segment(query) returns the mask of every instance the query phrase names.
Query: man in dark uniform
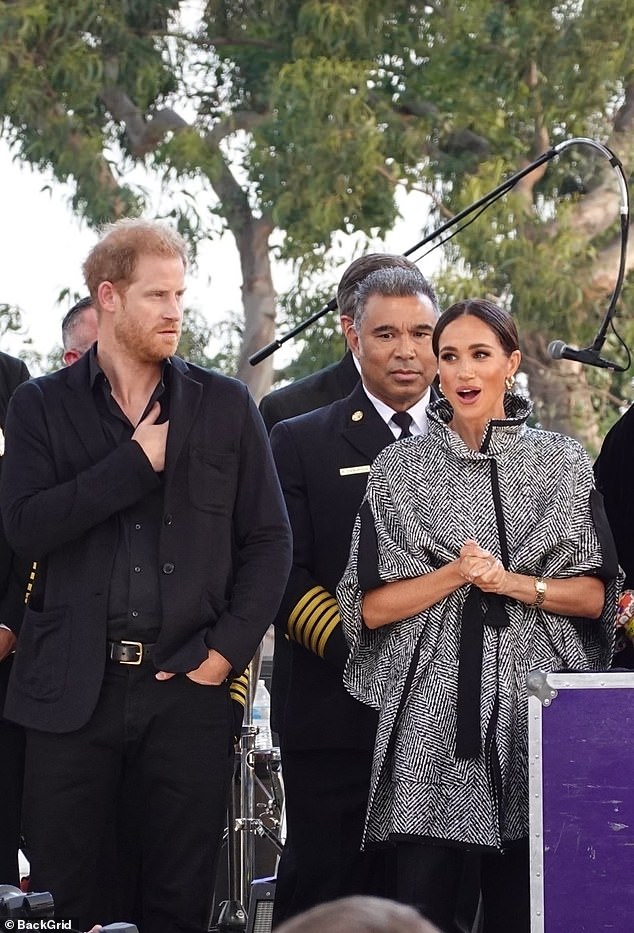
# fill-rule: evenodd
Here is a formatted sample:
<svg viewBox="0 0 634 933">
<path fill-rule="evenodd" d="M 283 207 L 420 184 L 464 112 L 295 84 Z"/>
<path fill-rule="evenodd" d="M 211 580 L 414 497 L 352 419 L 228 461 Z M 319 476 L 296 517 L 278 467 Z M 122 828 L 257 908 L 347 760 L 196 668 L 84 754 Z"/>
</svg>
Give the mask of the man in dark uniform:
<svg viewBox="0 0 634 933">
<path fill-rule="evenodd" d="M 110 226 L 84 263 L 84 274 L 99 317 L 98 344 L 71 366 L 19 387 L 9 407 L 1 497 L 6 536 L 15 549 L 38 560 L 37 576 L 24 618 L 7 697 L 6 715 L 27 727 L 24 809 L 34 889 L 53 891 L 58 915 L 78 918 L 83 929 L 105 918 L 94 910 L 99 891 L 98 867 L 114 809 L 120 834 L 117 851 L 121 901 L 112 910 L 113 919 L 126 916 L 149 933 L 202 933 L 207 929 L 215 860 L 224 824 L 228 783 L 234 756 L 228 677 L 245 670 L 278 606 L 290 564 L 290 530 L 264 426 L 245 385 L 173 357 L 180 336 L 186 260 L 185 241 L 167 226 L 144 220 L 126 220 Z"/>
<path fill-rule="evenodd" d="M 13 553 L 6 539 L 2 525 L 0 525 L 0 752 L 2 763 L 0 770 L 0 800 L 2 804 L 2 819 L 0 833 L 0 883 L 19 885 L 18 852 L 20 837 L 20 826 L 24 749 L 24 732 L 21 727 L 4 719 L 2 714 L 17 636 L 23 612 L 29 565 L 28 561 L 18 559 Z M 4 444 L 4 433 L 7 409 L 10 397 L 17 386 L 29 378 L 28 370 L 22 361 L 0 352 L 0 471 L 2 467 Z"/>
<path fill-rule="evenodd" d="M 275 924 L 319 902 L 355 893 L 388 894 L 383 855 L 359 853 L 376 725 L 376 713 L 348 696 L 341 681 L 347 652 L 334 593 L 347 561 L 353 523 L 362 499 L 371 463 L 380 450 L 404 433 L 418 434 L 426 430 L 426 409 L 437 368 L 430 339 L 438 313 L 434 291 L 413 263 L 398 266 L 380 268 L 365 277 L 354 292 L 354 324 L 347 330 L 348 343 L 359 365 L 362 381 L 346 399 L 274 426 L 271 443 L 289 513 L 294 541 L 293 568 L 276 622 L 276 641 L 288 640 L 292 655 L 280 729 L 288 831 L 287 844 L 279 865 L 275 905 Z"/>
<path fill-rule="evenodd" d="M 260 411 L 269 433 L 277 422 L 317 409 L 349 395 L 359 382 L 359 367 L 351 350 L 347 349 L 341 360 L 318 371 L 270 393 L 260 401 Z M 403 256 L 385 253 L 371 253 L 362 256 L 352 262 L 343 273 L 337 289 L 337 302 L 342 333 L 345 337 L 353 322 L 355 292 L 359 283 L 372 272 L 380 268 L 397 266 L 411 269 L 412 263 Z M 290 650 L 285 639 L 278 637 L 275 644 L 271 697 L 271 726 L 279 735 L 282 728 L 282 715 L 285 704 L 285 690 L 289 680 Z M 290 858 L 287 850 L 286 862 Z"/>
<path fill-rule="evenodd" d="M 270 393 L 260 401 L 260 411 L 269 433 L 278 422 L 319 408 L 346 397 L 359 384 L 359 370 L 352 353 L 348 348 L 341 360 L 303 378 Z M 369 253 L 353 261 L 344 272 L 338 286 L 337 299 L 341 329 L 344 339 L 353 321 L 355 289 L 361 281 L 376 269 L 392 266 L 412 267 L 410 261 L 399 255 L 384 253 Z M 286 691 L 290 676 L 291 650 L 287 640 L 278 635 L 275 642 L 271 697 L 271 725 L 277 734 L 281 733 Z M 290 845 L 287 840 L 285 852 L 285 872 L 288 878 L 291 870 L 291 858 Z"/>
</svg>

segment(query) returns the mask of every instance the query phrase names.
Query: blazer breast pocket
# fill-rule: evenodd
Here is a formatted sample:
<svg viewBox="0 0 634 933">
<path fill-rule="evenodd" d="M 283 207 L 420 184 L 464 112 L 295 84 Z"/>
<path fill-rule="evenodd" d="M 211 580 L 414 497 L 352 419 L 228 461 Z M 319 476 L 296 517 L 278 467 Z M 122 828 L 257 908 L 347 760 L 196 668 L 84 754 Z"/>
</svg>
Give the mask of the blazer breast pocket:
<svg viewBox="0 0 634 933">
<path fill-rule="evenodd" d="M 189 493 L 190 500 L 195 507 L 208 512 L 224 515 L 232 514 L 236 491 L 238 466 L 236 454 L 226 451 L 216 453 L 199 447 L 195 447 L 190 450 L 188 471 Z"/>
<path fill-rule="evenodd" d="M 35 699 L 52 702 L 58 700 L 64 691 L 66 684 L 69 659 L 71 631 L 69 609 L 65 607 L 38 613 L 27 606 L 22 625 L 12 674 L 21 689 Z"/>
</svg>

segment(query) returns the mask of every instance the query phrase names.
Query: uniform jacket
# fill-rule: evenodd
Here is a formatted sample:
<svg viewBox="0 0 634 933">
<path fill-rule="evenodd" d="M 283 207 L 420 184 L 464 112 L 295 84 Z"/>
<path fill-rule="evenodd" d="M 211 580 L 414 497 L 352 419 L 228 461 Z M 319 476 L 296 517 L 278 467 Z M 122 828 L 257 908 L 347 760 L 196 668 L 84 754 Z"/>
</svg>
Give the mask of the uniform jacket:
<svg viewBox="0 0 634 933">
<path fill-rule="evenodd" d="M 340 361 L 273 392 L 263 398 L 260 403 L 260 410 L 269 434 L 277 422 L 309 412 L 332 403 L 349 395 L 359 381 L 359 374 L 353 360 L 352 353 L 348 350 Z M 286 705 L 284 692 L 290 678 L 290 668 L 292 661 L 291 649 L 279 629 L 275 641 L 275 649 L 271 696 L 271 726 L 282 736 L 284 710 Z"/>
<path fill-rule="evenodd" d="M 340 361 L 288 385 L 272 392 L 261 400 L 260 411 L 269 432 L 277 422 L 317 409 L 349 395 L 359 381 L 359 374 L 349 350 Z"/>
<path fill-rule="evenodd" d="M 283 744 L 287 748 L 371 748 L 377 715 L 353 699 L 342 686 L 342 671 L 348 651 L 343 634 L 334 593 L 347 562 L 354 521 L 365 491 L 370 465 L 378 453 L 395 438 L 358 382 L 351 395 L 328 406 L 274 426 L 271 443 L 293 530 L 293 564 L 287 588 L 276 620 L 276 640 L 288 636 L 292 654 L 282 721 Z M 274 680 L 274 693 L 279 689 Z"/>
<path fill-rule="evenodd" d="M 87 722 L 97 702 L 105 664 L 108 589 L 117 537 L 117 514 L 163 482 L 163 518 L 159 543 L 162 625 L 154 656 L 157 668 L 181 673 L 197 668 L 212 647 L 229 660 L 235 672 L 242 673 L 277 610 L 290 566 L 290 534 L 285 510 L 264 427 L 244 384 L 173 358 L 170 374 L 170 419 L 164 475 L 158 477 L 137 442 L 131 440 L 112 450 L 106 441 L 89 384 L 88 354 L 72 366 L 22 385 L 15 394 L 9 409 L 5 460 L 0 497 L 7 536 L 14 549 L 38 560 L 37 582 L 25 615 L 6 708 L 7 716 L 25 725 L 54 732 L 73 731 Z"/>
<path fill-rule="evenodd" d="M 570 438 L 525 427 L 530 406 L 517 396 L 507 396 L 507 419 L 490 423 L 479 451 L 470 450 L 447 425 L 453 414 L 445 399 L 430 407 L 430 433 L 386 448 L 375 462 L 353 541 L 350 562 L 338 591 L 344 628 L 352 647 L 345 682 L 355 697 L 380 710 L 365 838 L 369 840 L 409 837 L 496 848 L 528 834 L 526 675 L 531 669 L 596 671 L 608 667 L 613 647 L 617 565 L 610 533 L 600 539 L 598 531 L 607 529 L 586 452 Z M 510 599 L 486 598 L 467 583 L 420 614 L 373 631 L 364 627 L 361 616 L 362 580 L 374 576 L 383 581 L 415 577 L 450 562 L 468 537 L 477 541 L 517 573 L 555 578 L 594 573 L 609 581 L 602 619 L 573 619 Z M 463 613 L 471 594 L 476 598 L 483 635 L 480 651 L 481 685 L 474 699 L 480 752 L 472 756 L 456 755 L 459 662 Z M 400 701 L 411 668 L 413 676 L 402 706 Z"/>
</svg>

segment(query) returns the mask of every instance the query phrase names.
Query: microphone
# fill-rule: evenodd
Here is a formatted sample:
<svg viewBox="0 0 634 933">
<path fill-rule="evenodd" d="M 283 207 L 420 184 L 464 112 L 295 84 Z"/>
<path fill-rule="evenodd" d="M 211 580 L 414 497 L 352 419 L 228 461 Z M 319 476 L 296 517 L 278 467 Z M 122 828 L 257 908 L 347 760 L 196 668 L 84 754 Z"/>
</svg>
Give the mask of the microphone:
<svg viewBox="0 0 634 933">
<path fill-rule="evenodd" d="M 548 352 L 552 359 L 566 359 L 576 361 L 584 364 L 619 372 L 624 371 L 623 367 L 618 364 L 606 360 L 599 356 L 599 352 L 592 347 L 580 349 L 576 349 L 567 345 L 561 340 L 554 340 L 548 346 Z"/>
</svg>

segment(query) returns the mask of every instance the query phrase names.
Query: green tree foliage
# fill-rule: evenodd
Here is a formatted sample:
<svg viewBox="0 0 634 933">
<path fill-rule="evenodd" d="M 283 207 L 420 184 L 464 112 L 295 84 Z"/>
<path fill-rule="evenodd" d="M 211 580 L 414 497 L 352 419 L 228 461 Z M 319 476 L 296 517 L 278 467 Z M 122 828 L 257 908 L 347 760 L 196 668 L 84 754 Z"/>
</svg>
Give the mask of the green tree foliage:
<svg viewBox="0 0 634 933">
<path fill-rule="evenodd" d="M 186 309 L 184 314 L 182 331 L 177 351 L 178 355 L 191 362 L 204 367 L 212 367 L 212 359 L 209 354 L 209 347 L 212 335 L 211 328 L 199 312 L 191 309 Z"/>
<path fill-rule="evenodd" d="M 395 223 L 395 187 L 417 185 L 433 198 L 432 225 L 461 209 L 550 146 L 572 136 L 592 137 L 612 146 L 630 173 L 634 154 L 634 11 L 629 0 L 488 0 L 379 3 L 368 0 L 208 0 L 194 17 L 191 5 L 165 0 L 23 0 L 0 3 L 0 103 L 5 133 L 22 157 L 75 185 L 74 207 L 94 223 L 144 209 L 144 192 L 129 181 L 128 169 L 139 162 L 159 174 L 173 197 L 173 218 L 194 242 L 224 227 L 234 235 L 241 262 L 244 320 L 226 324 L 234 342 L 224 362 L 233 363 L 235 339 L 240 339 L 235 368 L 258 396 L 270 386 L 272 360 L 252 370 L 245 358 L 273 337 L 276 298 L 269 264 L 273 255 L 295 262 L 300 288 L 325 266 L 336 233 L 382 235 Z M 596 447 L 589 425 L 602 423 L 629 383 L 548 360 L 545 346 L 553 336 L 582 344 L 593 335 L 615 275 L 619 201 L 612 168 L 592 151 L 579 147 L 527 177 L 513 194 L 488 211 L 448 246 L 440 288 L 447 301 L 465 294 L 492 294 L 517 314 L 524 340 L 526 366 L 542 423 L 572 430 Z M 200 183 L 213 194 L 212 207 L 193 192 Z M 628 335 L 632 326 L 624 313 L 622 325 Z M 303 340 L 303 352 L 318 358 Z"/>
</svg>

